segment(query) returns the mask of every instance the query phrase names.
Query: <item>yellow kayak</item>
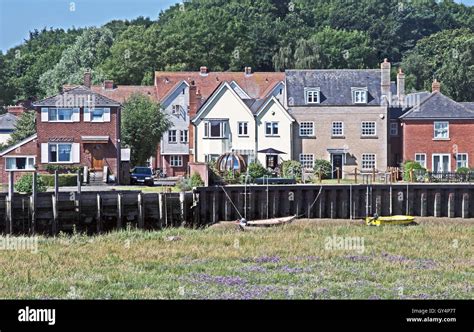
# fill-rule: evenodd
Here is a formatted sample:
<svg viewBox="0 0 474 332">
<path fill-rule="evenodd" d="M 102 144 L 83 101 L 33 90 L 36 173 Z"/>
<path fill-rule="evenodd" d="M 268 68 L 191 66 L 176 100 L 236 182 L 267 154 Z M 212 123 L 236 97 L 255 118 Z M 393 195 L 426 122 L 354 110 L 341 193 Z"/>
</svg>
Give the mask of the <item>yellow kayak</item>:
<svg viewBox="0 0 474 332">
<path fill-rule="evenodd" d="M 377 216 L 371 217 L 367 217 L 365 221 L 366 221 L 366 225 L 370 226 L 391 225 L 405 225 L 413 223 L 415 221 L 415 217 L 398 215 L 399 216 L 393 216 L 381 217 Z"/>
</svg>

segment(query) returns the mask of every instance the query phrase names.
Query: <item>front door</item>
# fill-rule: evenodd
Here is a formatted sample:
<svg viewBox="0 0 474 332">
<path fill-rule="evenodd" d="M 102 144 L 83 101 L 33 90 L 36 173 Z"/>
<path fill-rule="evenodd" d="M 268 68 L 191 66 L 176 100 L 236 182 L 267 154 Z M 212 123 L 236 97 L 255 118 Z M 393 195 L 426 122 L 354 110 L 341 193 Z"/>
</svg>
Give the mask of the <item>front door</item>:
<svg viewBox="0 0 474 332">
<path fill-rule="evenodd" d="M 104 154 L 102 146 L 103 145 L 97 144 L 93 146 L 91 153 L 91 161 L 92 165 L 91 166 L 93 171 L 102 171 L 104 166 Z"/>
<path fill-rule="evenodd" d="M 343 162 L 343 155 L 341 154 L 333 154 L 331 155 L 332 171 L 332 178 L 335 179 L 337 178 L 337 173 L 336 169 L 339 168 L 339 174 L 340 178 L 342 178 Z"/>
<path fill-rule="evenodd" d="M 433 172 L 439 173 L 443 173 L 450 172 L 450 155 L 448 154 L 433 154 Z"/>
</svg>

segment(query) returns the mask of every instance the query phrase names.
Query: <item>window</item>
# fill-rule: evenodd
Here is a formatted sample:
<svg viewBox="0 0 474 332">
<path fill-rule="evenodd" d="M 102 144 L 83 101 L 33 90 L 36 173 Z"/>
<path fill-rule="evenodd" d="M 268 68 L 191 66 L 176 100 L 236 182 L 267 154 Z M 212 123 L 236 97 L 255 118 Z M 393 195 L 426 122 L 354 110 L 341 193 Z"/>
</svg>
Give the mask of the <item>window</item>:
<svg viewBox="0 0 474 332">
<path fill-rule="evenodd" d="M 224 121 L 215 120 L 211 120 L 204 123 L 204 128 L 205 134 L 204 132 L 204 137 L 209 138 L 226 138 L 225 133 L 226 135 L 226 129 L 227 123 Z"/>
<path fill-rule="evenodd" d="M 278 122 L 266 122 L 265 124 L 266 136 L 277 136 L 278 134 Z"/>
<path fill-rule="evenodd" d="M 371 170 L 376 167 L 376 155 L 374 154 L 362 154 L 362 169 L 365 170 Z"/>
<path fill-rule="evenodd" d="M 301 122 L 300 125 L 300 136 L 314 136 L 314 122 Z"/>
<path fill-rule="evenodd" d="M 426 154 L 422 153 L 419 153 L 415 154 L 415 161 L 419 163 L 423 168 L 426 168 Z"/>
<path fill-rule="evenodd" d="M 169 130 L 168 133 L 168 142 L 171 143 L 177 143 L 177 130 Z"/>
<path fill-rule="evenodd" d="M 180 111 L 180 106 L 178 105 L 172 105 L 172 114 L 175 115 L 179 115 Z"/>
<path fill-rule="evenodd" d="M 56 121 L 72 121 L 72 119 L 73 109 L 60 108 L 58 109 L 54 108 L 50 108 L 49 110 L 48 108 L 48 120 L 53 122 Z"/>
<path fill-rule="evenodd" d="M 437 139 L 449 139 L 449 122 L 434 122 L 434 138 Z"/>
<path fill-rule="evenodd" d="M 247 136 L 248 134 L 248 122 L 238 122 L 238 135 L 241 136 Z"/>
<path fill-rule="evenodd" d="M 391 122 L 390 125 L 390 135 L 393 136 L 398 136 L 398 123 L 396 122 Z"/>
<path fill-rule="evenodd" d="M 181 133 L 180 138 L 180 142 L 183 143 L 188 143 L 188 130 L 182 130 Z"/>
<path fill-rule="evenodd" d="M 458 153 L 456 156 L 456 165 L 457 169 L 462 168 L 468 168 L 468 154 L 466 153 Z"/>
<path fill-rule="evenodd" d="M 171 156 L 170 157 L 170 163 L 171 167 L 182 167 L 183 165 L 183 157 L 181 156 L 177 156 L 173 155 Z"/>
<path fill-rule="evenodd" d="M 6 169 L 7 171 L 12 170 L 33 170 L 36 168 L 34 167 L 35 161 L 35 157 L 6 157 Z"/>
<path fill-rule="evenodd" d="M 354 89 L 352 92 L 353 99 L 353 103 L 358 104 L 366 104 L 367 102 L 367 90 L 363 89 Z"/>
<path fill-rule="evenodd" d="M 332 123 L 332 136 L 343 136 L 344 134 L 343 122 L 341 121 L 336 121 Z"/>
<path fill-rule="evenodd" d="M 376 123 L 374 122 L 362 122 L 361 128 L 362 130 L 362 136 L 376 136 Z"/>
<path fill-rule="evenodd" d="M 300 154 L 300 163 L 301 163 L 303 168 L 308 168 L 312 169 L 314 166 L 314 155 L 312 154 Z"/>
<path fill-rule="evenodd" d="M 91 120 L 97 122 L 103 122 L 104 120 L 104 109 L 92 109 L 91 112 Z"/>
<path fill-rule="evenodd" d="M 58 143 L 60 144 L 49 144 L 49 162 L 71 162 L 72 160 L 72 153 L 71 155 L 72 144 Z"/>
<path fill-rule="evenodd" d="M 319 89 L 306 89 L 306 102 L 307 104 L 311 104 L 320 103 L 320 93 Z"/>
</svg>

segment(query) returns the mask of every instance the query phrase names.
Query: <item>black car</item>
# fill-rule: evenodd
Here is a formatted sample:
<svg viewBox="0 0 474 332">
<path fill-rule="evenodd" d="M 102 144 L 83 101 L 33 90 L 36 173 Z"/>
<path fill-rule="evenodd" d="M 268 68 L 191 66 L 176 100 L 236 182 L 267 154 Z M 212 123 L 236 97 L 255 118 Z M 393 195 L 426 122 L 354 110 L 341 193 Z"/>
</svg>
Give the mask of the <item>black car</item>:
<svg viewBox="0 0 474 332">
<path fill-rule="evenodd" d="M 150 168 L 146 167 L 135 167 L 132 171 L 130 177 L 130 182 L 132 185 L 135 184 L 143 184 L 151 186 L 153 186 L 154 182 L 152 171 Z"/>
</svg>

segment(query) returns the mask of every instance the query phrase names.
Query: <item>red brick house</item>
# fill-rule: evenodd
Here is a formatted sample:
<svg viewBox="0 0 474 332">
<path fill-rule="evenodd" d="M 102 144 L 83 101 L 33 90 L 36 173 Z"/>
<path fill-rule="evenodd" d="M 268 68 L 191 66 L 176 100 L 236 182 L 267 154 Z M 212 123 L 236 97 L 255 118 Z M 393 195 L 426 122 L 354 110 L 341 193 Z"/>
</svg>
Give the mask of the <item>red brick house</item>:
<svg viewBox="0 0 474 332">
<path fill-rule="evenodd" d="M 472 103 L 459 103 L 442 94 L 440 90 L 440 82 L 434 81 L 432 93 L 421 93 L 413 95 L 417 100 L 411 108 L 400 117 L 403 130 L 403 159 L 416 161 L 429 170 L 436 172 L 452 172 L 461 167 L 474 168 L 474 108 Z"/>
<path fill-rule="evenodd" d="M 103 177 L 119 181 L 120 167 L 120 103 L 95 92 L 85 85 L 66 90 L 59 94 L 34 103 L 36 111 L 37 145 L 37 154 L 36 163 L 39 171 L 46 171 L 48 165 L 85 166 L 95 174 L 97 178 Z M 103 173 L 107 171 L 107 176 Z"/>
<path fill-rule="evenodd" d="M 37 154 L 37 135 L 35 134 L 8 148 L 1 152 L 0 153 L 0 183 L 7 184 L 10 171 L 15 171 L 15 179 L 17 179 L 26 173 L 35 171 L 35 167 Z"/>
</svg>

